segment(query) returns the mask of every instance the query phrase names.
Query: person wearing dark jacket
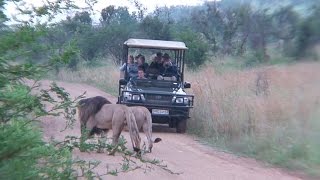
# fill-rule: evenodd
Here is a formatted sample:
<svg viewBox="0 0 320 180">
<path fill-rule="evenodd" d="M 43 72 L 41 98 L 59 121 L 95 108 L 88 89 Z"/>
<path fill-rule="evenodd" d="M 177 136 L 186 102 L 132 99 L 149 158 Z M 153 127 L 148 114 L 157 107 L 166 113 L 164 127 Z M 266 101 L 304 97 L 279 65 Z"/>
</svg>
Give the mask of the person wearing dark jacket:
<svg viewBox="0 0 320 180">
<path fill-rule="evenodd" d="M 162 58 L 163 60 L 163 64 L 160 68 L 160 74 L 167 75 L 165 74 L 169 75 L 174 76 L 177 74 L 177 68 L 172 62 L 169 55 L 166 53 L 165 53 Z"/>
<path fill-rule="evenodd" d="M 159 52 L 156 54 L 157 55 L 153 57 L 153 60 L 149 67 L 149 69 L 157 69 L 159 70 L 162 65 L 161 58 L 162 58 L 162 54 L 163 53 Z"/>
<path fill-rule="evenodd" d="M 160 52 L 158 52 L 154 57 L 153 55 L 152 61 L 148 68 L 146 72 L 147 76 L 152 79 L 156 79 L 159 74 L 160 74 L 160 70 L 162 66 L 162 62 L 161 61 L 162 57 L 162 53 Z"/>
</svg>

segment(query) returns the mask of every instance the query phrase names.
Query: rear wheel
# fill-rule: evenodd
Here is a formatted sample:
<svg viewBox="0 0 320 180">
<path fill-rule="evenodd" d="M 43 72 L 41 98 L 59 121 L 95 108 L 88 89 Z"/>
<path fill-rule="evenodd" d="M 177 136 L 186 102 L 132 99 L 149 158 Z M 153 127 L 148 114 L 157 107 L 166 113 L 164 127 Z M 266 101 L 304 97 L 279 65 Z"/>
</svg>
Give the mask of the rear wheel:
<svg viewBox="0 0 320 180">
<path fill-rule="evenodd" d="M 177 133 L 185 133 L 186 131 L 187 125 L 187 121 L 184 117 L 183 119 L 179 119 L 177 122 L 177 124 L 176 129 Z"/>
</svg>

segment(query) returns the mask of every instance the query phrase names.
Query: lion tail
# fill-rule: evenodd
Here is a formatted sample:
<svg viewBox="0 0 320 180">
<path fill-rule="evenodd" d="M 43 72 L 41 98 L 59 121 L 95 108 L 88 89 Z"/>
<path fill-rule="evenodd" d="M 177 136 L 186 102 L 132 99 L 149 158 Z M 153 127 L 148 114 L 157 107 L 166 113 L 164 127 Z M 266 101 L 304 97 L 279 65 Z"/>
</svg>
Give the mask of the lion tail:
<svg viewBox="0 0 320 180">
<path fill-rule="evenodd" d="M 149 113 L 149 109 L 147 114 L 146 114 L 148 126 L 148 130 L 150 131 L 150 134 L 152 134 L 152 117 L 150 111 Z M 152 141 L 152 137 L 150 141 L 154 143 L 157 143 L 161 141 L 162 139 L 158 137 L 156 138 L 153 140 Z M 150 136 L 151 138 L 151 135 Z"/>
<path fill-rule="evenodd" d="M 149 151 L 151 152 L 153 147 L 153 143 L 157 143 L 161 141 L 162 140 L 161 138 L 157 138 L 153 140 L 152 135 L 152 116 L 148 109 L 145 109 L 145 110 L 144 114 L 145 112 L 146 121 L 143 127 L 143 130 L 147 137 L 149 145 Z"/>
<path fill-rule="evenodd" d="M 140 152 L 140 145 L 141 139 L 139 134 L 139 130 L 136 122 L 135 117 L 131 109 L 129 108 L 127 108 L 126 116 L 128 128 L 129 128 L 129 132 L 133 147 L 135 152 Z"/>
</svg>

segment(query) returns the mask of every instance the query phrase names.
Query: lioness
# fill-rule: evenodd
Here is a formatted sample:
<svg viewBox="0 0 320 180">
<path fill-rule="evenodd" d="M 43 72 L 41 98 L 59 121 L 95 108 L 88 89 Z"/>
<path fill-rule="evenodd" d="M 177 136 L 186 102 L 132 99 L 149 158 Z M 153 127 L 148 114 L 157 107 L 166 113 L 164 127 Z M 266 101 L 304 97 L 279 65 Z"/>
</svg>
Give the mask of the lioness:
<svg viewBox="0 0 320 180">
<path fill-rule="evenodd" d="M 156 138 L 153 142 L 152 137 L 152 119 L 150 111 L 145 107 L 141 106 L 131 106 L 133 107 L 129 107 L 132 111 L 134 114 L 137 125 L 139 130 L 141 130 L 142 129 L 146 136 L 148 140 L 149 149 L 150 153 L 152 151 L 153 143 L 156 143 L 161 141 L 161 138 Z"/>
</svg>

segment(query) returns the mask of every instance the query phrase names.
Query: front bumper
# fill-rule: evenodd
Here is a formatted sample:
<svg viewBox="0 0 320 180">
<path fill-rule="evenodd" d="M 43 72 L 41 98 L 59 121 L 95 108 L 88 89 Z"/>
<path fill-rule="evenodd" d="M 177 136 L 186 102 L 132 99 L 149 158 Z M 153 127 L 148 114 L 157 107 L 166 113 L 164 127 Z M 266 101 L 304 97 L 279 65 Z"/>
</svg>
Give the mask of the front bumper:
<svg viewBox="0 0 320 180">
<path fill-rule="evenodd" d="M 164 93 L 137 92 L 127 91 L 122 91 L 121 96 L 119 96 L 119 100 L 117 101 L 121 104 L 124 104 L 128 106 L 143 106 L 149 109 L 149 110 L 152 114 L 153 117 L 157 117 L 184 118 L 189 118 L 189 112 L 190 108 L 193 108 L 194 95 L 180 95 Z M 141 94 L 146 99 L 141 99 L 137 101 L 130 100 L 126 100 L 124 97 L 124 93 L 129 93 L 127 92 L 134 94 Z M 182 97 L 188 99 L 188 102 L 184 103 L 180 103 L 180 104 L 173 102 L 175 96 L 180 97 Z M 167 113 L 155 113 L 154 110 L 158 110 L 166 112 Z M 154 99 L 151 97 L 155 97 L 160 99 Z"/>
<path fill-rule="evenodd" d="M 143 106 L 147 108 L 153 116 L 174 117 L 181 118 L 189 118 L 189 111 L 191 107 L 172 106 L 163 106 L 149 105 L 138 103 L 129 103 L 125 102 L 127 103 L 122 103 L 120 104 L 124 104 L 128 106 Z M 152 110 L 154 109 L 161 110 L 167 110 L 168 112 L 168 114 L 154 114 Z"/>
</svg>

